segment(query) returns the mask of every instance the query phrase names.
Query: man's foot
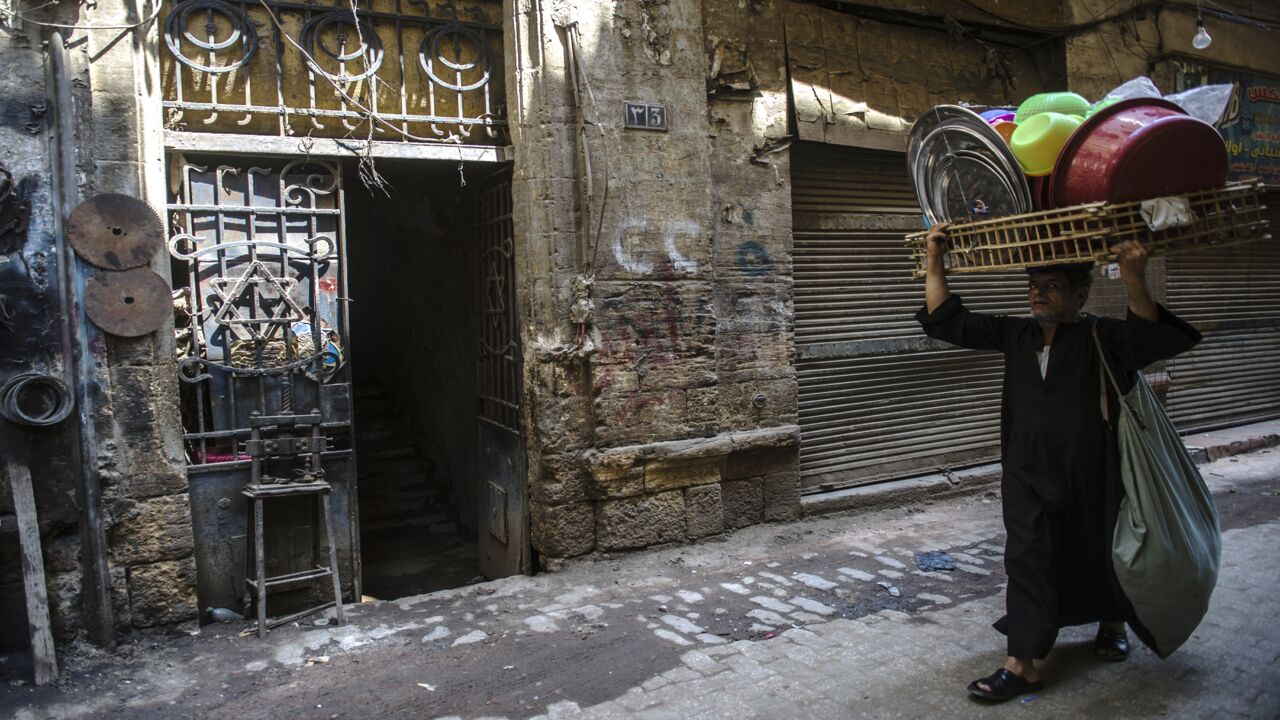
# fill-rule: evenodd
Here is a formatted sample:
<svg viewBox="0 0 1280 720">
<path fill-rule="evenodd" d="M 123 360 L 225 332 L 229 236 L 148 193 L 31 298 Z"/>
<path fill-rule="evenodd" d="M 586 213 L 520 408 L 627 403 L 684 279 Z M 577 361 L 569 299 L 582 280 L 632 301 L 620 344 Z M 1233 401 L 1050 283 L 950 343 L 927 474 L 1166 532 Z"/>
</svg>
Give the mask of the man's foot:
<svg viewBox="0 0 1280 720">
<path fill-rule="evenodd" d="M 1117 627 L 1101 624 L 1095 639 L 1094 653 L 1097 658 L 1111 662 L 1118 662 L 1126 660 L 1129 654 L 1129 640 L 1122 624 Z"/>
<path fill-rule="evenodd" d="M 1005 701 L 1024 694 L 1042 689 L 1042 684 L 1038 680 L 1030 681 L 1002 667 L 989 676 L 970 683 L 967 689 L 970 694 L 983 699 L 1000 702 Z"/>
</svg>

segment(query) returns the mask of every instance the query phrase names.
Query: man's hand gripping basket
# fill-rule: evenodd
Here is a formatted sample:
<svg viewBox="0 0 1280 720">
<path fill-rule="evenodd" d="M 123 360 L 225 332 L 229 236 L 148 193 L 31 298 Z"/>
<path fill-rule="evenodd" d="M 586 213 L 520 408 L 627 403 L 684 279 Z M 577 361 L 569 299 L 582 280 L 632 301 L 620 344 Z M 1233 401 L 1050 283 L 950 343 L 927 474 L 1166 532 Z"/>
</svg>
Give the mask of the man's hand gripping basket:
<svg viewBox="0 0 1280 720">
<path fill-rule="evenodd" d="M 953 225 L 948 230 L 950 245 L 945 261 L 948 274 L 1021 269 L 1052 264 L 1086 262 L 1111 262 L 1115 258 L 1109 247 L 1124 240 L 1140 240 L 1152 256 L 1270 239 L 1263 201 L 1264 186 L 1261 181 L 1243 181 L 1222 188 L 1183 195 L 1193 215 L 1186 224 L 1153 231 L 1143 215 L 1143 201 L 1116 203 L 1094 203 Z M 915 262 L 915 277 L 924 276 L 926 250 L 925 231 L 907 236 L 906 241 Z"/>
</svg>

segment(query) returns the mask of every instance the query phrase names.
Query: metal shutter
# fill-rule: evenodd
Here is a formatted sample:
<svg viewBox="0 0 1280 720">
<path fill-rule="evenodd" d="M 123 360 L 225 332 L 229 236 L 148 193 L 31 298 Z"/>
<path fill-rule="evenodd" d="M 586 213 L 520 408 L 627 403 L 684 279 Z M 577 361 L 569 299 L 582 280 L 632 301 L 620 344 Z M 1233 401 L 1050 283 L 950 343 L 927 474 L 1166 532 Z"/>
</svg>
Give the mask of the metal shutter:
<svg viewBox="0 0 1280 720">
<path fill-rule="evenodd" d="M 1280 190 L 1268 193 L 1272 238 L 1254 243 L 1169 257 L 1167 295 L 1169 309 L 1201 330 L 1205 339 L 1194 350 L 1169 362 L 1171 384 L 1167 401 L 1171 417 L 1182 431 L 1199 431 L 1280 417 L 1280 272 L 1280 242 L 1275 239 L 1280 223 Z"/>
<path fill-rule="evenodd" d="M 997 459 L 1003 359 L 997 354 L 960 350 L 925 338 L 913 316 L 923 302 L 923 282 L 910 277 L 911 263 L 903 244 L 904 235 L 921 227 L 921 215 L 908 180 L 904 154 L 798 142 L 792 152 L 795 320 L 801 437 L 800 466 L 805 492 L 814 492 Z M 963 296 L 968 307 L 992 313 L 1025 313 L 1025 274 L 1007 273 L 952 278 L 952 291 Z"/>
</svg>

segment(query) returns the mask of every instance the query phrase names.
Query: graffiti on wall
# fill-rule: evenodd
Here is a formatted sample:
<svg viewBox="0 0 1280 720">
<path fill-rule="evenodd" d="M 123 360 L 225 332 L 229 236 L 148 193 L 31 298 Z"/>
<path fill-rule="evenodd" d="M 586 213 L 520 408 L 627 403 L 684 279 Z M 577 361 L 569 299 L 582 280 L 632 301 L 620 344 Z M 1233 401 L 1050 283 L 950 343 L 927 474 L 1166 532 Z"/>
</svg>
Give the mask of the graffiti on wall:
<svg viewBox="0 0 1280 720">
<path fill-rule="evenodd" d="M 636 257 L 629 248 L 634 245 L 633 238 L 646 232 L 649 226 L 648 220 L 641 218 L 627 218 L 620 222 L 615 230 L 612 241 L 612 249 L 615 260 L 622 268 L 631 273 L 645 275 L 653 273 L 657 265 L 654 261 Z M 697 260 L 686 257 L 677 247 L 677 241 L 683 239 L 699 239 L 703 233 L 703 227 L 695 221 L 684 219 L 671 219 L 663 224 L 662 241 L 665 260 L 675 272 L 683 274 L 696 274 L 699 264 Z"/>
</svg>

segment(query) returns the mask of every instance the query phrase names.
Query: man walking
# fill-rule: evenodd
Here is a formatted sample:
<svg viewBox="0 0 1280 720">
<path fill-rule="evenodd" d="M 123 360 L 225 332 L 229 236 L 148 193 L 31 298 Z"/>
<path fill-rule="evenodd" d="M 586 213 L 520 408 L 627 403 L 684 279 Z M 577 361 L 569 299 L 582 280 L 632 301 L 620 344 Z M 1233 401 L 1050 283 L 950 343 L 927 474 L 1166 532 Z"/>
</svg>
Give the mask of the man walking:
<svg viewBox="0 0 1280 720">
<path fill-rule="evenodd" d="M 1034 661 L 1047 656 L 1061 627 L 1100 622 L 1094 652 L 1102 659 L 1117 661 L 1128 657 L 1127 622 L 1144 641 L 1149 639 L 1116 581 L 1109 557 L 1122 491 L 1116 432 L 1106 418 L 1118 417 L 1117 398 L 1108 394 L 1093 336 L 1095 326 L 1108 362 L 1126 393 L 1135 380 L 1134 371 L 1192 348 L 1201 338 L 1197 331 L 1153 301 L 1146 283 L 1147 251 L 1138 241 L 1126 241 L 1113 247 L 1128 296 L 1128 312 L 1124 321 L 1082 314 L 1091 283 L 1091 264 L 1050 266 L 1030 269 L 1028 291 L 1031 319 L 971 313 L 949 289 L 942 260 L 946 250 L 946 224 L 938 224 L 927 235 L 926 304 L 916 316 L 928 336 L 971 349 L 1000 351 L 1005 357 L 1001 422 L 1002 508 L 1007 535 L 1005 557 L 1007 575 L 1006 614 L 994 626 L 1007 636 L 1007 659 L 1002 669 L 969 685 L 969 693 L 988 700 L 1006 700 L 1042 687 Z"/>
</svg>

